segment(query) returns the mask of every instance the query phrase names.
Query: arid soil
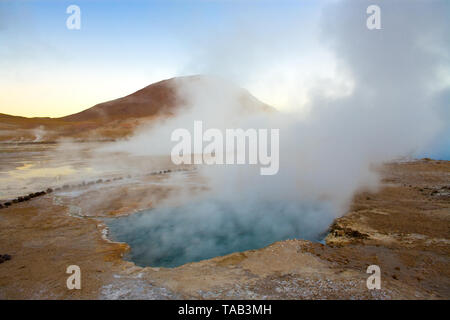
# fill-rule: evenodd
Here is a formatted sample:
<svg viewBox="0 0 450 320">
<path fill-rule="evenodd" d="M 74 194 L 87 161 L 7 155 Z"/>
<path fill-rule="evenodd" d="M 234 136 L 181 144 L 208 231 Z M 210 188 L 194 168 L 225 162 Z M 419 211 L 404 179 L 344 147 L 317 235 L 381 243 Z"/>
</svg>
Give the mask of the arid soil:
<svg viewBox="0 0 450 320">
<path fill-rule="evenodd" d="M 265 248 L 238 253 L 173 268 L 142 268 L 123 260 L 124 253 L 129 249 L 126 244 L 114 243 L 106 239 L 102 217 L 125 214 L 155 206 L 169 194 L 176 191 L 176 185 L 169 183 L 172 172 L 149 175 L 142 179 L 153 184 L 141 184 L 132 179 L 118 184 L 104 182 L 104 187 L 95 189 L 88 185 L 53 192 L 0 209 L 0 255 L 8 254 L 12 259 L 0 263 L 0 299 L 218 299 L 450 299 L 450 161 L 419 160 L 418 161 L 387 164 L 382 168 L 383 184 L 377 193 L 362 192 L 356 196 L 348 213 L 333 224 L 324 244 L 301 240 L 288 240 L 275 243 Z M 66 286 L 66 267 L 75 264 L 81 267 L 82 290 L 68 290 Z M 367 290 L 367 267 L 374 264 L 381 268 L 381 290 Z M 195 170 L 177 173 L 195 181 Z M 92 198 L 100 200 L 94 205 L 90 202 Z M 70 197 L 64 196 L 69 192 L 75 193 Z"/>
</svg>

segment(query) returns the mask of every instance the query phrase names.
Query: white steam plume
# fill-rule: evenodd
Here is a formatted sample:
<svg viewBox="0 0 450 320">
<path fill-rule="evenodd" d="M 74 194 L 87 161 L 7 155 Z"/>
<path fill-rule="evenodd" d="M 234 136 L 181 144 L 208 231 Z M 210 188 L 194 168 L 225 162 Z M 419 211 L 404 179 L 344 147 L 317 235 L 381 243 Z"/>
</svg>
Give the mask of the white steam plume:
<svg viewBox="0 0 450 320">
<path fill-rule="evenodd" d="M 282 113 L 245 114 L 240 111 L 239 91 L 221 81 L 203 79 L 195 83 L 179 82 L 179 93 L 190 108 L 163 124 L 141 132 L 132 140 L 122 144 L 119 148 L 135 153 L 152 154 L 158 152 L 169 154 L 171 149 L 170 134 L 175 127 L 192 128 L 193 120 L 203 120 L 206 127 L 221 128 L 280 128 L 280 170 L 276 176 L 260 176 L 258 168 L 251 166 L 225 166 L 203 167 L 201 172 L 206 178 L 210 191 L 186 205 L 184 209 L 142 216 L 136 224 L 128 220 L 129 229 L 160 225 L 168 227 L 157 230 L 162 234 L 171 233 L 148 241 L 158 239 L 161 252 L 185 252 L 181 262 L 252 247 L 256 245 L 293 237 L 316 239 L 325 231 L 334 218 L 344 214 L 356 191 L 377 187 L 378 177 L 373 168 L 387 161 L 423 152 L 432 140 L 449 126 L 449 119 L 444 119 L 437 113 L 448 109 L 448 101 L 441 98 L 449 93 L 449 62 L 450 42 L 448 38 L 450 3 L 445 1 L 375 1 L 381 8 L 382 30 L 367 30 L 365 9 L 374 1 L 337 1 L 324 8 L 322 19 L 322 38 L 335 57 L 338 72 L 346 76 L 353 83 L 351 92 L 343 96 L 328 95 L 328 81 L 317 81 L 309 91 L 308 116 Z M 142 256 L 148 255 L 157 263 L 161 257 L 152 256 L 152 250 L 142 246 L 135 250 Z M 235 68 L 246 72 L 245 65 L 236 57 Z M 237 239 L 244 239 L 249 233 L 255 237 L 241 244 Z M 226 37 L 231 42 L 221 47 L 233 47 L 233 41 Z"/>
</svg>

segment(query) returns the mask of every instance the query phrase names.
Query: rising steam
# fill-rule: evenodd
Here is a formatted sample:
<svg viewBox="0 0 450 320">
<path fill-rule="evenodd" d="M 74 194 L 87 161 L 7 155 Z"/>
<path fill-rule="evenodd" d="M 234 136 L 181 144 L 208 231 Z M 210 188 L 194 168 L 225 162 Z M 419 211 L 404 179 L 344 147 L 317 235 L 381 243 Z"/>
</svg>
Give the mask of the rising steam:
<svg viewBox="0 0 450 320">
<path fill-rule="evenodd" d="M 382 30 L 367 30 L 365 10 L 373 1 L 337 1 L 324 8 L 321 22 L 323 46 L 328 49 L 335 58 L 337 72 L 352 84 L 346 94 L 329 95 L 329 87 L 340 88 L 339 84 L 327 79 L 318 80 L 308 88 L 307 113 L 262 112 L 257 114 L 242 111 L 241 91 L 224 80 L 208 77 L 192 81 L 180 80 L 177 89 L 185 108 L 175 117 L 158 126 L 143 130 L 129 141 L 120 144 L 114 147 L 135 154 L 169 154 L 171 149 L 170 134 L 176 128 L 192 128 L 193 120 L 203 120 L 205 126 L 212 128 L 280 128 L 280 170 L 276 176 L 259 176 L 257 166 L 207 166 L 198 168 L 204 179 L 210 191 L 185 200 L 184 204 L 171 205 L 169 201 L 165 207 L 128 219 L 122 225 L 122 238 L 131 243 L 135 257 L 141 264 L 166 265 L 170 266 L 236 251 L 260 247 L 277 240 L 292 238 L 320 239 L 334 218 L 344 215 L 356 191 L 377 188 L 378 176 L 374 169 L 382 163 L 403 157 L 413 157 L 428 151 L 448 128 L 450 116 L 448 103 L 450 76 L 449 62 L 450 43 L 448 39 L 450 3 L 446 1 L 434 2 L 432 6 L 423 1 L 379 1 L 382 12 Z M 234 70 L 239 69 L 246 77 L 264 75 L 264 69 L 246 68 L 245 60 L 240 60 L 232 37 L 225 37 L 229 42 L 220 47 L 232 49 Z M 209 69 L 204 71 L 213 74 L 221 74 L 221 67 L 215 63 L 204 63 Z M 443 149 L 450 146 L 446 142 L 437 144 Z M 205 46 L 204 52 L 217 52 Z M 271 50 L 268 43 L 263 50 Z M 214 56 L 210 60 L 219 62 Z M 240 38 L 236 45 L 243 43 Z"/>
</svg>

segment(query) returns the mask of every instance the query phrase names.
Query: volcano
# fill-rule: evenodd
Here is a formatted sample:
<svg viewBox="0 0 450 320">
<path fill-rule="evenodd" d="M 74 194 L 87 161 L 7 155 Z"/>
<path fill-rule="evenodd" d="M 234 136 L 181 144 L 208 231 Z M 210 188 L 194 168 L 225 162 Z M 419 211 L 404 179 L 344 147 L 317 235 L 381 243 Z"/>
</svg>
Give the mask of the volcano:
<svg viewBox="0 0 450 320">
<path fill-rule="evenodd" d="M 31 118 L 0 114 L 0 141 L 42 142 L 55 140 L 66 137 L 81 140 L 99 140 L 123 138 L 132 135 L 135 129 L 141 124 L 160 120 L 174 115 L 183 110 L 184 102 L 178 91 L 179 84 L 185 82 L 191 83 L 195 82 L 204 83 L 215 81 L 215 78 L 202 75 L 177 77 L 153 83 L 129 95 L 113 100 L 97 104 L 87 109 L 77 113 L 58 118 L 41 117 Z M 273 111 L 274 109 L 255 98 L 246 90 L 235 86 L 243 110 L 248 110 L 252 112 L 261 112 Z"/>
</svg>

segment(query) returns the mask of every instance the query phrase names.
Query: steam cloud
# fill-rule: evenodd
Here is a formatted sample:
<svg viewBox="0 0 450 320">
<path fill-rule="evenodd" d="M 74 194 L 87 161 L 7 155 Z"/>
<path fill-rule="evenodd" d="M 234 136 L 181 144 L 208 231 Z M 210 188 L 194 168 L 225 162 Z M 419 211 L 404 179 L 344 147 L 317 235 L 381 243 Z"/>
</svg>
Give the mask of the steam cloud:
<svg viewBox="0 0 450 320">
<path fill-rule="evenodd" d="M 323 44 L 334 54 L 338 72 L 349 80 L 352 89 L 346 94 L 329 95 L 330 79 L 318 81 L 308 90 L 307 114 L 275 112 L 261 114 L 243 113 L 241 108 L 240 91 L 222 80 L 208 78 L 192 82 L 179 81 L 178 90 L 188 110 L 158 126 L 140 132 L 135 138 L 114 147 L 135 154 L 169 154 L 171 149 L 170 134 L 176 128 L 191 128 L 194 120 L 203 120 L 206 127 L 219 128 L 280 128 L 280 170 L 276 176 L 260 176 L 255 166 L 206 166 L 199 169 L 208 186 L 209 192 L 185 200 L 185 204 L 165 207 L 117 222 L 117 235 L 131 244 L 136 261 L 142 264 L 163 265 L 171 266 L 235 251 L 259 247 L 275 241 L 290 238 L 320 239 L 334 218 L 345 213 L 355 192 L 377 187 L 379 177 L 373 169 L 385 162 L 400 158 L 417 156 L 427 152 L 444 155 L 450 146 L 449 139 L 450 43 L 448 38 L 450 3 L 446 1 L 434 1 L 431 5 L 425 1 L 376 1 L 381 8 L 382 30 L 367 30 L 365 9 L 374 1 L 338 1 L 324 7 L 321 24 Z M 242 70 L 243 76 L 256 77 L 254 68 L 248 71 L 243 60 L 236 56 L 234 69 Z M 221 44 L 223 48 L 230 47 L 235 55 L 237 51 L 231 37 L 225 37 L 231 43 Z M 220 73 L 220 65 L 214 70 L 214 64 L 205 64 L 211 66 L 210 73 Z M 206 47 L 205 52 L 216 52 Z M 264 50 L 271 50 L 269 43 Z"/>
</svg>

